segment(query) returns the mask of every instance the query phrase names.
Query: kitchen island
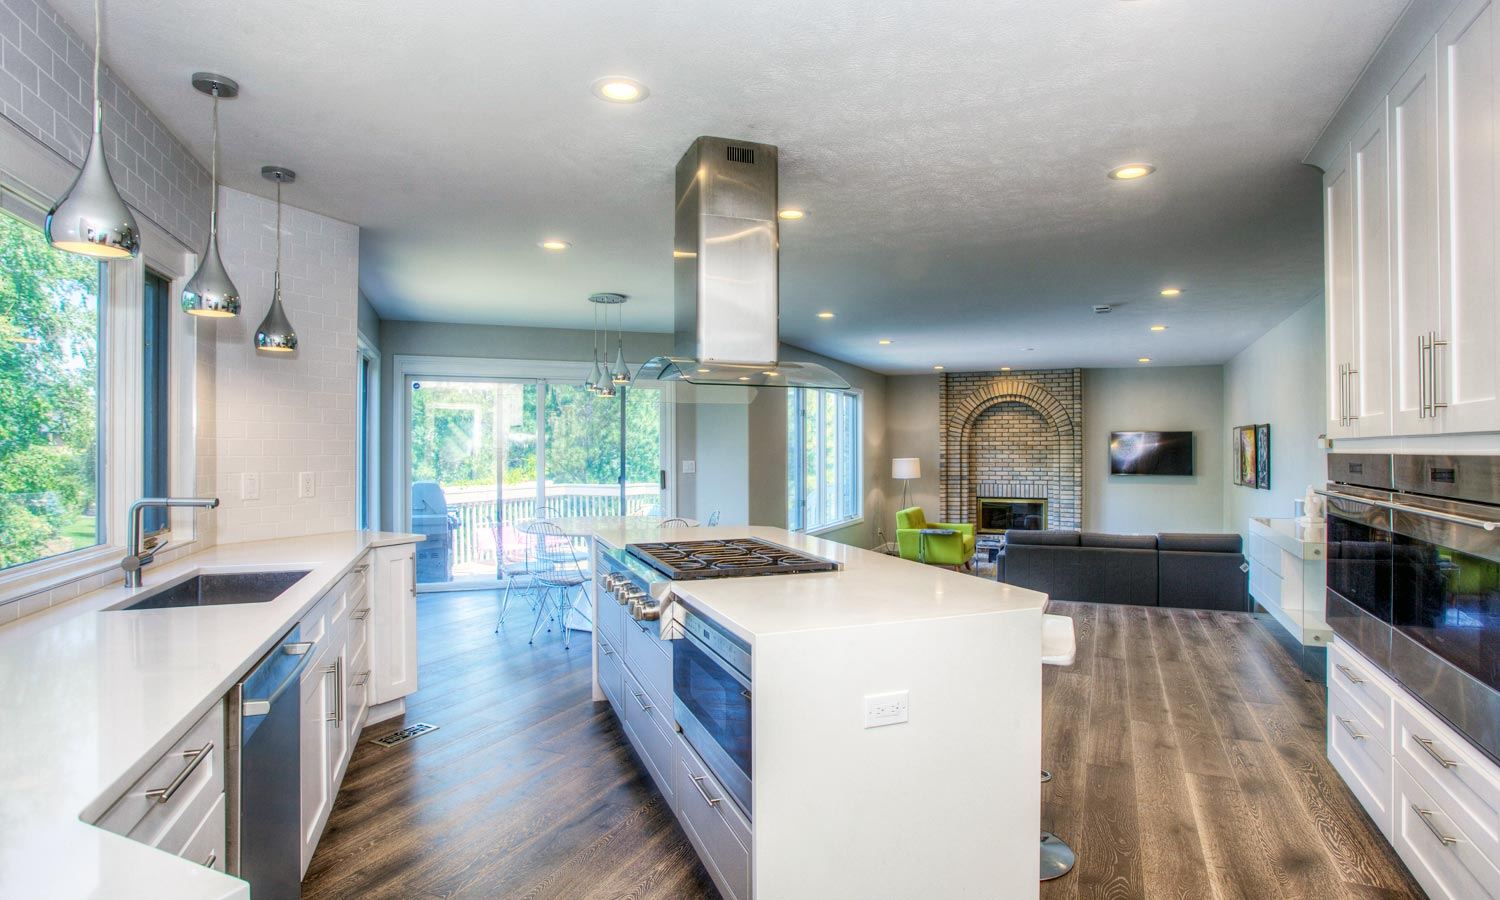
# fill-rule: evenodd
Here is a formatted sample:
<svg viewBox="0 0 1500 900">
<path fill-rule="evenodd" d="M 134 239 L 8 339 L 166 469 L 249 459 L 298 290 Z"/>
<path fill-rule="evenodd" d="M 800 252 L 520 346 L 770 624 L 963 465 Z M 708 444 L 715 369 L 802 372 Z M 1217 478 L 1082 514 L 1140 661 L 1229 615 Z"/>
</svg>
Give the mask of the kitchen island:
<svg viewBox="0 0 1500 900">
<path fill-rule="evenodd" d="M 1040 793 L 1040 634 L 1043 594 L 778 529 L 761 527 L 647 528 L 619 525 L 595 533 L 595 699 L 610 701 L 643 763 L 672 807 L 719 888 L 731 900 L 840 896 L 868 898 L 1037 897 Z M 618 600 L 634 590 L 620 579 L 620 552 L 630 543 L 755 538 L 838 563 L 837 571 L 657 582 L 649 590 L 667 599 L 655 621 L 634 619 Z M 683 726 L 685 690 L 699 709 L 739 705 L 732 682 L 703 691 L 703 671 L 715 658 L 738 658 L 743 676 L 743 711 L 729 714 L 718 730 L 749 729 L 747 783 L 741 791 L 698 725 Z M 711 653 L 697 637 L 703 621 L 718 627 L 707 643 L 726 649 L 727 657 Z"/>
</svg>

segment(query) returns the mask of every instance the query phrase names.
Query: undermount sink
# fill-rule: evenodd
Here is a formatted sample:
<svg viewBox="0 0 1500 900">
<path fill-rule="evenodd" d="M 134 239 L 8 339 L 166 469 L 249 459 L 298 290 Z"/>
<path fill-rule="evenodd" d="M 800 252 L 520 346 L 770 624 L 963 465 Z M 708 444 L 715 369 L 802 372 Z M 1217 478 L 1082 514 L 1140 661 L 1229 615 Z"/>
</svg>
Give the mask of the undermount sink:
<svg viewBox="0 0 1500 900">
<path fill-rule="evenodd" d="M 260 603 L 273 600 L 306 575 L 308 570 L 296 571 L 208 574 L 199 575 L 161 589 L 130 604 L 116 608 L 122 610 L 139 610 Z"/>
</svg>

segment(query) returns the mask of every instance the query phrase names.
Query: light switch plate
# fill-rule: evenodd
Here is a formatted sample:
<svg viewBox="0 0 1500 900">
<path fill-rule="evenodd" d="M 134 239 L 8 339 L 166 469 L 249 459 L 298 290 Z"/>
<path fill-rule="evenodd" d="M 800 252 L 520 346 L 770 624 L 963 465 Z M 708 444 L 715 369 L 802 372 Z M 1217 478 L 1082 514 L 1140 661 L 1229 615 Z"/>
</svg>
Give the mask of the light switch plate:
<svg viewBox="0 0 1500 900">
<path fill-rule="evenodd" d="M 864 726 L 866 729 L 909 722 L 909 691 L 899 691 L 864 696 Z"/>
<path fill-rule="evenodd" d="M 313 472 L 300 472 L 298 478 L 298 498 L 311 498 L 315 496 L 315 477 Z"/>
<path fill-rule="evenodd" d="M 241 480 L 240 499 L 245 500 L 255 500 L 259 498 L 259 478 L 258 473 L 242 473 Z"/>
<path fill-rule="evenodd" d="M 687 475 L 692 475 L 696 474 L 696 461 L 691 459 L 683 459 L 681 463 L 682 474 Z"/>
</svg>

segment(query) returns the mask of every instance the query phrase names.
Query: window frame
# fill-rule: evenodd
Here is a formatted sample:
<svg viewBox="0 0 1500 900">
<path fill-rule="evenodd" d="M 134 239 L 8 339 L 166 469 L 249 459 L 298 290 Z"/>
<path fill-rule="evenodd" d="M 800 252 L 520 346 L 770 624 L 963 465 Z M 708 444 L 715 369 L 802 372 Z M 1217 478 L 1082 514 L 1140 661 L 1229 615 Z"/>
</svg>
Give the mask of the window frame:
<svg viewBox="0 0 1500 900">
<path fill-rule="evenodd" d="M 0 604 L 116 570 L 124 553 L 126 534 L 125 510 L 141 495 L 144 474 L 143 389 L 144 271 L 149 268 L 168 281 L 169 296 L 177 295 L 195 267 L 197 255 L 136 209 L 142 248 L 137 258 L 105 264 L 99 307 L 101 334 L 98 348 L 100 461 L 99 476 L 100 541 L 96 545 L 19 565 L 0 572 Z M 169 481 L 173 494 L 192 494 L 196 482 L 197 324 L 190 315 L 173 316 L 168 326 Z M 49 149 L 16 130 L 0 124 L 0 207 L 40 227 L 52 197 L 66 189 L 78 171 Z M 196 542 L 193 510 L 174 510 L 167 538 L 175 547 Z"/>
<path fill-rule="evenodd" d="M 356 497 L 356 524 L 370 530 L 381 530 L 380 449 L 381 391 L 381 356 L 373 341 L 361 332 L 356 334 L 356 381 L 363 374 L 362 383 L 357 384 L 356 437 L 356 468 L 360 470 L 357 474 Z"/>
<path fill-rule="evenodd" d="M 789 388 L 786 431 L 788 480 L 787 515 L 788 530 L 814 536 L 849 527 L 863 522 L 865 505 L 864 474 L 863 392 L 859 389 Z M 825 398 L 830 395 L 836 397 L 833 428 L 834 438 L 834 499 L 839 507 L 838 514 L 826 521 L 807 524 L 807 498 L 804 474 L 808 464 L 804 440 L 806 421 L 810 416 L 814 423 L 816 480 L 821 487 L 826 481 L 829 450 L 824 441 L 827 429 Z M 807 396 L 816 394 L 818 402 L 810 404 Z"/>
</svg>

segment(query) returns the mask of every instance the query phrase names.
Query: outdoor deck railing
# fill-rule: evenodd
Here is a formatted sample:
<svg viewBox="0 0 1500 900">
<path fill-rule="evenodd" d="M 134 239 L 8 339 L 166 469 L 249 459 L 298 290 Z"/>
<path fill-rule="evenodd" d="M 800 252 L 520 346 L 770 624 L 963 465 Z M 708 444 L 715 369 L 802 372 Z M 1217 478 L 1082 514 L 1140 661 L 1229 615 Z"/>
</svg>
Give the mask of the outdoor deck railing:
<svg viewBox="0 0 1500 900">
<path fill-rule="evenodd" d="M 502 522 L 511 527 L 537 516 L 537 498 L 534 484 L 505 485 L 503 498 L 497 498 L 494 486 L 445 488 L 444 495 L 455 526 L 453 537 L 453 564 L 491 562 L 496 558 L 496 524 Z M 545 490 L 545 504 L 553 517 L 598 516 L 622 516 L 620 492 L 617 485 L 558 485 L 549 483 Z M 624 515 L 647 515 L 660 501 L 660 489 L 654 482 L 626 484 Z"/>
</svg>

